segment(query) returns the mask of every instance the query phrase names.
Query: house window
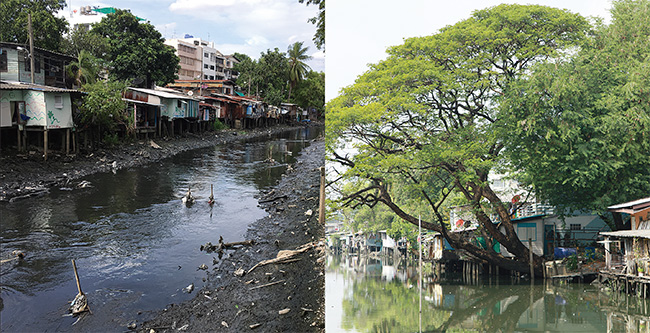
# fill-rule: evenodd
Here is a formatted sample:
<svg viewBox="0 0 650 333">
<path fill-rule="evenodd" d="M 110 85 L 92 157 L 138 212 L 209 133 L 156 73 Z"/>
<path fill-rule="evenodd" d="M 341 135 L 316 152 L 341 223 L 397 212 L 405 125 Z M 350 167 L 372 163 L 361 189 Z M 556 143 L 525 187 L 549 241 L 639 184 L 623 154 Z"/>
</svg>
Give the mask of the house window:
<svg viewBox="0 0 650 333">
<path fill-rule="evenodd" d="M 517 226 L 517 233 L 519 237 L 520 240 L 525 243 L 529 240 L 527 239 L 532 239 L 532 241 L 537 241 L 536 237 L 537 235 L 537 227 L 535 223 L 518 223 Z"/>
<path fill-rule="evenodd" d="M 214 76 L 210 75 L 212 76 L 209 76 L 209 78 L 210 80 L 214 80 Z"/>
<path fill-rule="evenodd" d="M 214 65 L 210 65 L 210 69 L 213 70 L 215 69 L 215 66 Z"/>
<path fill-rule="evenodd" d="M 7 72 L 8 70 L 8 65 L 7 50 L 3 49 L 0 49 L 0 72 Z"/>
<path fill-rule="evenodd" d="M 55 108 L 62 109 L 63 107 L 63 100 L 62 96 L 58 95 L 57 95 L 55 96 L 54 97 L 54 104 Z"/>
<path fill-rule="evenodd" d="M 208 80 L 206 79 L 208 79 L 208 75 L 204 75 L 204 79 Z"/>
<path fill-rule="evenodd" d="M 581 230 L 582 228 L 581 224 L 570 224 L 570 230 Z"/>
<path fill-rule="evenodd" d="M 204 69 L 208 69 L 209 67 L 209 65 L 208 64 L 204 64 Z"/>
<path fill-rule="evenodd" d="M 207 58 L 209 57 L 209 54 L 208 53 L 204 53 L 204 57 Z"/>
<path fill-rule="evenodd" d="M 35 57 L 34 62 L 34 73 L 40 73 L 40 68 L 41 68 L 39 59 Z M 30 72 L 31 70 L 31 61 L 29 57 L 26 57 L 25 60 L 25 71 Z"/>
</svg>

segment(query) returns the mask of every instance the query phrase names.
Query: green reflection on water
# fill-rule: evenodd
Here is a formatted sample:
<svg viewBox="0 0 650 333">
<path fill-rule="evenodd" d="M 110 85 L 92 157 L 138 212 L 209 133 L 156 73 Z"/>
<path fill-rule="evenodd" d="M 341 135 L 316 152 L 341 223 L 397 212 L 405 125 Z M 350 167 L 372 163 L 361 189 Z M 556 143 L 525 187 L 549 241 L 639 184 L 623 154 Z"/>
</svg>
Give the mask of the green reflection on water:
<svg viewBox="0 0 650 333">
<path fill-rule="evenodd" d="M 419 312 L 419 297 L 417 271 L 405 263 L 351 256 L 336 257 L 329 256 L 327 272 L 334 279 L 345 281 L 341 292 L 326 297 L 342 297 L 336 300 L 328 300 L 334 304 L 340 304 L 341 316 L 339 326 L 331 325 L 332 331 L 367 332 L 546 332 L 650 332 L 650 305 L 648 301 L 632 296 L 627 296 L 586 284 L 553 284 L 538 280 L 536 284 L 513 280 L 508 277 L 465 281 L 460 276 L 446 275 L 441 279 L 425 278 L 422 294 L 422 316 Z"/>
</svg>

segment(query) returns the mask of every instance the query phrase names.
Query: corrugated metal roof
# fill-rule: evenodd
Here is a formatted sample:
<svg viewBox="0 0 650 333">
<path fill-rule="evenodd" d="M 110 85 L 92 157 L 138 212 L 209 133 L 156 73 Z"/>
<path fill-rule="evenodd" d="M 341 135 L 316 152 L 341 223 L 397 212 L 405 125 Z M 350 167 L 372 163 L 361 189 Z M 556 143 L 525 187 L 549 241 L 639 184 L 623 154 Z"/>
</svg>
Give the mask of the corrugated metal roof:
<svg viewBox="0 0 650 333">
<path fill-rule="evenodd" d="M 193 100 L 195 99 L 191 97 L 186 95 L 167 92 L 157 90 L 141 88 L 137 88 L 129 87 L 128 89 L 148 94 L 160 97 L 167 98 L 186 99 Z"/>
<path fill-rule="evenodd" d="M 33 90 L 49 92 L 77 93 L 82 93 L 81 91 L 73 89 L 67 89 L 49 86 L 35 84 L 18 82 L 10 81 L 0 81 L 0 90 Z"/>
<path fill-rule="evenodd" d="M 615 205 L 607 207 L 609 211 L 610 210 L 615 210 L 625 208 L 632 208 L 634 209 L 643 208 L 650 204 L 650 197 L 645 198 L 632 201 Z M 641 207 L 636 207 L 636 206 L 640 206 Z"/>
<path fill-rule="evenodd" d="M 630 237 L 635 237 L 646 238 L 650 239 L 650 230 L 646 229 L 641 229 L 643 230 L 623 230 L 608 232 L 600 232 L 599 234 L 604 236 L 623 237 L 623 238 Z"/>
</svg>

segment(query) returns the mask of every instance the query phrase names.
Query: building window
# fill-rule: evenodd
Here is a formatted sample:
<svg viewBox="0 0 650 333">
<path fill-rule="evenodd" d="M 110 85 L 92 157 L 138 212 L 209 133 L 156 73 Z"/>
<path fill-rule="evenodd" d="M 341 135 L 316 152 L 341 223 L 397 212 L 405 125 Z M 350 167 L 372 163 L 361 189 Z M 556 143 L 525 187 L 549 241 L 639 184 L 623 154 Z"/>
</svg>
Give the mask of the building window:
<svg viewBox="0 0 650 333">
<path fill-rule="evenodd" d="M 7 72 L 8 70 L 8 63 L 7 50 L 5 49 L 0 49 L 0 72 Z"/>
<path fill-rule="evenodd" d="M 532 241 L 537 241 L 536 237 L 537 235 L 537 228 L 535 223 L 518 223 L 517 226 L 517 233 L 519 237 L 520 240 L 525 243 L 529 240 L 527 239 L 532 239 Z"/>
<path fill-rule="evenodd" d="M 208 75 L 204 75 L 204 79 L 208 80 L 206 79 L 208 79 Z"/>
<path fill-rule="evenodd" d="M 63 107 L 63 100 L 62 96 L 58 95 L 55 95 L 54 98 L 54 104 L 55 108 L 62 109 Z"/>
<path fill-rule="evenodd" d="M 570 230 L 581 230 L 582 228 L 581 224 L 570 224 Z"/>
<path fill-rule="evenodd" d="M 214 65 L 210 65 L 210 69 L 213 70 L 215 69 L 215 66 Z"/>
<path fill-rule="evenodd" d="M 207 58 L 209 57 L 209 54 L 208 53 L 204 53 L 204 57 Z"/>
<path fill-rule="evenodd" d="M 210 75 L 212 76 L 209 76 L 209 78 L 210 80 L 214 80 L 214 76 Z"/>
<path fill-rule="evenodd" d="M 204 64 L 204 69 L 208 69 L 209 68 L 208 64 Z"/>
</svg>

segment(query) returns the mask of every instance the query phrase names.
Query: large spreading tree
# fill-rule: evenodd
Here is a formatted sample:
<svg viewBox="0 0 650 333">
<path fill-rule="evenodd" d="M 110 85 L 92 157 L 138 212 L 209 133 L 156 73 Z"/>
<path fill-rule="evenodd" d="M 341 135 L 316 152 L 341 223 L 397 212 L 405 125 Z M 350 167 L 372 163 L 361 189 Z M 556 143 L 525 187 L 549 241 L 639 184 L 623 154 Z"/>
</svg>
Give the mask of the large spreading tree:
<svg viewBox="0 0 650 333">
<path fill-rule="evenodd" d="M 164 37 L 149 23 L 140 23 L 138 18 L 126 10 L 118 10 L 114 13 L 109 14 L 98 23 L 94 25 L 91 31 L 107 39 L 109 44 L 106 59 L 110 65 L 109 72 L 111 77 L 117 80 L 124 81 L 128 80 L 143 81 L 145 86 L 150 87 L 154 84 L 163 85 L 173 82 L 177 77 L 177 71 L 179 67 L 179 59 L 172 47 L 164 44 Z"/>
<path fill-rule="evenodd" d="M 564 10 L 534 5 L 500 5 L 475 12 L 470 18 L 442 29 L 435 35 L 408 39 L 401 45 L 389 49 L 387 59 L 373 66 L 338 97 L 330 102 L 327 109 L 327 138 L 329 159 L 345 167 L 339 169 L 342 180 L 355 183 L 354 190 L 341 193 L 341 201 L 349 206 L 385 204 L 403 220 L 418 225 L 418 215 L 422 217 L 422 227 L 440 232 L 456 248 L 510 270 L 528 271 L 529 252 L 519 239 L 513 227 L 507 205 L 500 199 L 490 185 L 488 175 L 492 170 L 507 163 L 503 155 L 504 144 L 497 134 L 502 98 L 510 89 L 512 82 L 529 71 L 532 65 L 547 60 L 584 39 L 590 26 L 582 16 Z M 461 193 L 479 224 L 477 232 L 487 240 L 487 246 L 482 246 L 449 230 L 443 204 L 446 198 Z M 507 258 L 493 250 L 492 242 L 500 242 L 515 258 Z M 537 274 L 541 274 L 542 259 L 534 254 L 533 261 Z M 499 225 L 493 223 L 490 215 L 498 215 Z M 352 144 L 353 150 L 340 150 Z"/>
</svg>

